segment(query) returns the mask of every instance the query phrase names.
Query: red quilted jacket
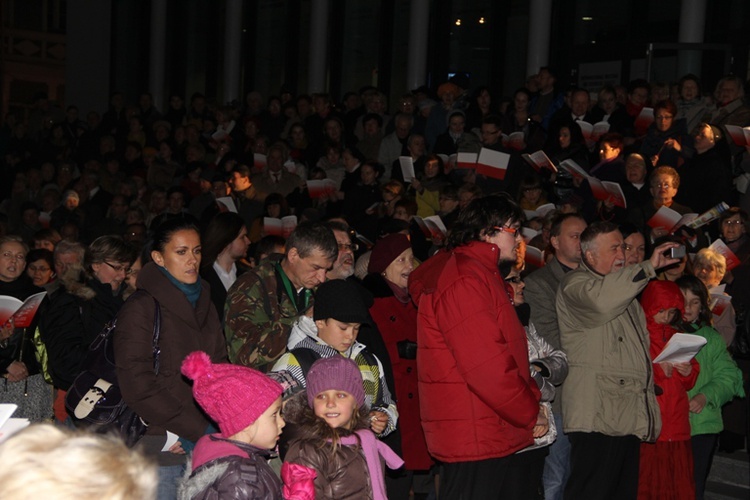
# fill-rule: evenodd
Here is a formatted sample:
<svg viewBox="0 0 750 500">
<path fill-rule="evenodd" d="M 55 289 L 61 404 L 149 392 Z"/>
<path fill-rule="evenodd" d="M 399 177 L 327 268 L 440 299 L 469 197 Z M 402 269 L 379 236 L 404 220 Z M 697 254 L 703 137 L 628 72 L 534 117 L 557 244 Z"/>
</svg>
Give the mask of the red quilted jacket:
<svg viewBox="0 0 750 500">
<path fill-rule="evenodd" d="M 429 452 L 438 459 L 447 462 L 473 461 L 506 456 L 531 444 L 533 427 L 537 418 L 540 393 L 530 376 L 525 332 L 509 299 L 497 268 L 498 248 L 492 244 L 476 241 L 447 252 L 439 253 L 417 268 L 410 276 L 410 292 L 418 308 L 418 350 L 419 384 L 421 417 Z"/>
</svg>

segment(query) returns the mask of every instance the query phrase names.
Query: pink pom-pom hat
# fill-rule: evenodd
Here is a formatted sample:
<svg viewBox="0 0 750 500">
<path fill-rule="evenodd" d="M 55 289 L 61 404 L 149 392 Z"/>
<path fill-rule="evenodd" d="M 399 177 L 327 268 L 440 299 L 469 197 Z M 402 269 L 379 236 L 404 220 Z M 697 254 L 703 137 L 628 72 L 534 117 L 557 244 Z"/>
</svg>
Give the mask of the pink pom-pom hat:
<svg viewBox="0 0 750 500">
<path fill-rule="evenodd" d="M 282 386 L 264 374 L 251 368 L 229 364 L 214 364 L 205 352 L 196 351 L 188 355 L 182 363 L 181 371 L 185 376 L 194 381 L 193 394 L 196 401 L 218 425 L 224 438 L 229 438 L 252 424 L 282 395 Z"/>
</svg>

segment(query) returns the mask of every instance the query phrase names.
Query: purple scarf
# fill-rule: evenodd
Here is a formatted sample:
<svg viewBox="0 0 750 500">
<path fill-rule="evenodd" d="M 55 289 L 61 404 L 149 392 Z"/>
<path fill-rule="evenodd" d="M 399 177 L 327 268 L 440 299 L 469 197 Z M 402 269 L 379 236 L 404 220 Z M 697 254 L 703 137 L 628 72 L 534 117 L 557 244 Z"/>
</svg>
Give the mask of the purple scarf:
<svg viewBox="0 0 750 500">
<path fill-rule="evenodd" d="M 384 459 L 387 466 L 391 469 L 397 469 L 404 465 L 404 461 L 384 443 L 378 440 L 370 429 L 362 429 L 355 431 L 359 437 L 359 443 L 356 436 L 352 435 L 341 438 L 340 444 L 350 446 L 360 443 L 365 457 L 371 480 L 374 500 L 387 500 L 384 477 L 384 471 L 381 465 L 380 456 Z"/>
</svg>

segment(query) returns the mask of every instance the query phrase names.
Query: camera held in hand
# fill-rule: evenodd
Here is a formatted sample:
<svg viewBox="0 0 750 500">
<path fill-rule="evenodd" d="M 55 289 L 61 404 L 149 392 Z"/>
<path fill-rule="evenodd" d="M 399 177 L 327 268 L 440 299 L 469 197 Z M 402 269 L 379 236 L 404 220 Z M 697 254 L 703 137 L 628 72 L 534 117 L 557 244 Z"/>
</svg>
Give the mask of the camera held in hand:
<svg viewBox="0 0 750 500">
<path fill-rule="evenodd" d="M 672 248 L 669 251 L 669 257 L 673 259 L 680 259 L 686 256 L 686 248 L 684 245 L 680 245 L 680 246 Z"/>
</svg>

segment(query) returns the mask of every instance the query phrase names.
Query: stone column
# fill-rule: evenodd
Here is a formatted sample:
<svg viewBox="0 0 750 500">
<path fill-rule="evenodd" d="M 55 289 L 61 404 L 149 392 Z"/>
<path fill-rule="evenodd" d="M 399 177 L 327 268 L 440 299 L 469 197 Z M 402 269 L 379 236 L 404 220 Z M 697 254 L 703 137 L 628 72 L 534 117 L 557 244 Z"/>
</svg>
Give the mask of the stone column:
<svg viewBox="0 0 750 500">
<path fill-rule="evenodd" d="M 548 63 L 549 55 L 550 35 L 552 7 L 552 0 L 530 0 L 528 38 L 526 76 L 536 74 L 541 66 L 546 66 Z"/>
<path fill-rule="evenodd" d="M 165 76 L 166 54 L 166 30 L 167 8 L 167 0 L 152 0 L 151 7 L 150 32 L 150 42 L 149 49 L 150 53 L 149 70 L 149 91 L 152 95 L 153 99 L 153 104 L 156 109 L 163 110 L 165 103 Z"/>
<path fill-rule="evenodd" d="M 241 100 L 240 96 L 241 76 L 242 19 L 242 0 L 227 0 L 226 6 L 225 27 L 224 56 L 224 69 L 223 100 L 228 103 L 235 99 Z"/>
<path fill-rule="evenodd" d="M 311 0 L 310 24 L 309 67 L 308 93 L 324 92 L 326 90 L 327 70 L 327 56 L 328 46 L 327 42 L 329 9 L 329 0 Z"/>
<path fill-rule="evenodd" d="M 408 54 L 407 65 L 407 89 L 414 89 L 426 83 L 427 45 L 428 45 L 429 19 L 429 0 L 412 0 L 410 13 Z"/>
<path fill-rule="evenodd" d="M 681 5 L 680 21 L 678 38 L 678 42 L 683 43 L 702 43 L 704 39 L 706 4 L 706 0 L 682 0 Z M 682 76 L 690 72 L 699 76 L 701 72 L 702 52 L 697 50 L 680 50 L 678 53 L 678 76 Z"/>
</svg>

